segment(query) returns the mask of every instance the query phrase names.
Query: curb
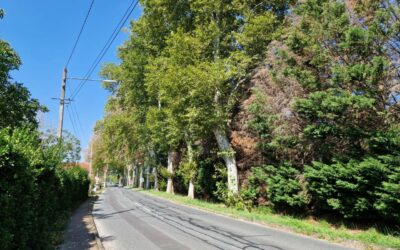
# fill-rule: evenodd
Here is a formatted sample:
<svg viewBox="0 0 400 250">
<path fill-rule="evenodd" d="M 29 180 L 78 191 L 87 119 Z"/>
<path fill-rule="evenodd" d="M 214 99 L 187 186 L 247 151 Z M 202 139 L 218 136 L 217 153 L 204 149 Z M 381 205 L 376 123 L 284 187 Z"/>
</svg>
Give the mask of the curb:
<svg viewBox="0 0 400 250">
<path fill-rule="evenodd" d="M 99 197 L 100 196 L 96 195 L 92 198 L 90 213 L 90 218 L 91 224 L 92 224 L 94 229 L 95 239 L 96 245 L 98 250 L 105 250 L 100 238 L 96 225 L 94 221 L 93 211 L 94 203 Z"/>
</svg>

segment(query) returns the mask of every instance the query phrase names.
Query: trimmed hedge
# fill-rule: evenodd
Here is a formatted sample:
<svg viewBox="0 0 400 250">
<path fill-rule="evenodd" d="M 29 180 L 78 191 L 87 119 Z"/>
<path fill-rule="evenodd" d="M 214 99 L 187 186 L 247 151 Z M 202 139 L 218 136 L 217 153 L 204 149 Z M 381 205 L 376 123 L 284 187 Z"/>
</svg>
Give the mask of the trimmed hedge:
<svg viewBox="0 0 400 250">
<path fill-rule="evenodd" d="M 28 129 L 17 129 L 13 131 L 2 129 L 0 134 L 0 249 L 53 249 L 71 211 L 87 198 L 88 193 L 89 179 L 86 171 L 78 167 L 66 169 L 61 169 L 56 148 L 42 145 L 37 133 Z"/>
</svg>

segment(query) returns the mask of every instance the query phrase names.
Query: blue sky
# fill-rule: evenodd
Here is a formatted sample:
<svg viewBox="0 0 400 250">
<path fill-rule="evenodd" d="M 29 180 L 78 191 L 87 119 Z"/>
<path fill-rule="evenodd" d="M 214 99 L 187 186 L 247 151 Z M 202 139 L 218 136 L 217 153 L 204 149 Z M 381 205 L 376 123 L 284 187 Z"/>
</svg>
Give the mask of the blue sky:
<svg viewBox="0 0 400 250">
<path fill-rule="evenodd" d="M 23 83 L 31 92 L 32 96 L 49 108 L 49 112 L 40 117 L 44 128 L 56 128 L 58 117 L 58 101 L 50 99 L 54 97 L 59 98 L 62 73 L 63 68 L 67 60 L 91 1 L 87 0 L 0 0 L 0 6 L 5 12 L 5 17 L 0 22 L 0 39 L 8 41 L 21 57 L 23 63 L 19 71 L 11 72 L 15 81 Z M 102 48 L 130 4 L 131 0 L 96 0 L 74 55 L 69 65 L 68 72 L 68 77 L 83 77 Z M 100 82 L 87 82 L 75 99 L 74 106 L 70 105 L 65 111 L 64 128 L 73 133 L 81 142 L 83 149 L 87 148 L 93 127 L 96 121 L 103 116 L 103 110 L 108 94 L 101 86 Z M 118 36 L 99 65 L 109 62 L 118 62 L 117 49 L 128 37 L 128 33 L 123 31 Z M 67 84 L 67 97 L 78 86 L 79 82 L 70 80 Z M 142 10 L 138 7 L 131 16 L 131 20 L 139 17 Z M 98 78 L 99 66 L 93 73 L 92 78 Z M 74 115 L 73 107 L 78 114 Z M 128 21 L 124 27 L 128 27 Z"/>
</svg>

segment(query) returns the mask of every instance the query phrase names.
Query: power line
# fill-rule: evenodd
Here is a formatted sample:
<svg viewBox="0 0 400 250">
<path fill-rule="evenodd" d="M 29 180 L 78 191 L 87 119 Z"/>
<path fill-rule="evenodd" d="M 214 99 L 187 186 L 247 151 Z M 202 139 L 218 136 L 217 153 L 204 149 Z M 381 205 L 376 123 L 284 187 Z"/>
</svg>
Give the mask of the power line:
<svg viewBox="0 0 400 250">
<path fill-rule="evenodd" d="M 80 133 L 78 125 L 77 126 L 74 114 L 74 110 L 73 108 L 74 102 L 71 100 L 67 103 L 66 108 L 68 115 L 70 121 L 73 128 L 74 133 L 78 136 Z M 67 84 L 66 89 L 66 93 L 69 92 L 70 92 L 69 86 Z M 70 110 L 71 108 L 71 112 Z"/>
<path fill-rule="evenodd" d="M 92 0 L 92 1 L 86 14 L 86 16 L 80 30 L 74 45 L 72 50 L 67 61 L 66 66 L 66 68 L 69 64 L 72 57 L 74 53 L 81 36 L 91 11 L 95 0 Z"/>
<path fill-rule="evenodd" d="M 128 19 L 139 2 L 138 0 L 136 2 L 132 2 L 125 12 L 123 16 L 115 28 L 111 35 L 98 55 L 85 75 L 84 79 L 90 78 L 91 75 L 98 65 L 116 38 L 119 33 L 119 32 Z M 73 92 L 72 97 L 73 98 L 77 95 L 87 81 L 88 80 L 83 80 L 78 86 L 76 90 Z"/>
<path fill-rule="evenodd" d="M 79 134 L 76 128 L 74 120 L 71 115 L 69 108 L 69 105 L 65 106 L 67 107 L 67 112 L 71 122 L 74 132 L 76 135 L 80 135 Z"/>
<path fill-rule="evenodd" d="M 72 110 L 73 114 L 75 114 L 79 127 L 83 134 L 84 129 L 83 131 L 83 127 L 80 119 L 79 116 L 76 106 L 74 102 L 72 102 Z"/>
<path fill-rule="evenodd" d="M 139 3 L 139 0 L 135 1 L 137 2 L 132 2 L 125 12 L 123 16 L 115 28 L 111 35 L 98 55 L 87 72 L 84 77 L 85 80 L 81 81 L 76 90 L 72 93 L 71 98 L 71 99 L 75 98 L 82 88 L 87 81 L 86 79 L 90 78 L 90 77 L 108 50 L 111 46 L 114 41 L 122 28 Z"/>
</svg>

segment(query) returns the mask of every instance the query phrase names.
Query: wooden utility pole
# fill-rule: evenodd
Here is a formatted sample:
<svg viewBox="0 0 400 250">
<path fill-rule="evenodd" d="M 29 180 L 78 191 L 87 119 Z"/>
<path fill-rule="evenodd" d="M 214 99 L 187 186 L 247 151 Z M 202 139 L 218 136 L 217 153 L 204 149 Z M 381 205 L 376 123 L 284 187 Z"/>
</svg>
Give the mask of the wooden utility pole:
<svg viewBox="0 0 400 250">
<path fill-rule="evenodd" d="M 57 133 L 59 139 L 63 138 L 62 137 L 63 124 L 64 114 L 65 97 L 66 85 L 67 73 L 67 69 L 68 68 L 64 67 L 62 80 L 61 91 L 60 101 L 59 112 L 58 130 Z"/>
<path fill-rule="evenodd" d="M 93 160 L 93 145 L 94 137 L 90 143 L 90 159 L 89 174 L 89 178 L 93 177 L 92 176 Z"/>
</svg>

